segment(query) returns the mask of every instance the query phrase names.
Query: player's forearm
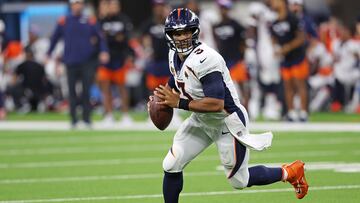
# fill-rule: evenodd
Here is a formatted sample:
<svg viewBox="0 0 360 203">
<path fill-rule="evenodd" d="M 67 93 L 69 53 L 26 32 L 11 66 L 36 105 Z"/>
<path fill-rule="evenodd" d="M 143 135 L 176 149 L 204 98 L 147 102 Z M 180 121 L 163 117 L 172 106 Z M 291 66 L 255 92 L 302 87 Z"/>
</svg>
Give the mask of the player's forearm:
<svg viewBox="0 0 360 203">
<path fill-rule="evenodd" d="M 189 109 L 190 111 L 199 112 L 221 112 L 224 108 L 224 100 L 212 98 L 204 98 L 202 99 L 189 101 Z"/>
</svg>

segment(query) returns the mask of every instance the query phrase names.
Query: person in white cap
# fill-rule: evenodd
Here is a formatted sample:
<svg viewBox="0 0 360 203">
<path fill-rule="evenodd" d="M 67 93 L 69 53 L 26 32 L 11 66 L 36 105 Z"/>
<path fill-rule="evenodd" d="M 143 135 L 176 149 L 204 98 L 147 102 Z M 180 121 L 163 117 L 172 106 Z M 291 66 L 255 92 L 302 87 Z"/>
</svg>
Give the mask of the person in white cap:
<svg viewBox="0 0 360 203">
<path fill-rule="evenodd" d="M 309 15 L 305 13 L 304 6 L 304 1 L 302 0 L 288 0 L 289 5 L 288 6 L 290 11 L 294 13 L 299 19 L 302 24 L 307 35 L 307 38 L 318 38 L 317 27 L 314 21 Z"/>
<path fill-rule="evenodd" d="M 62 38 L 64 42 L 64 50 L 63 61 L 66 66 L 69 91 L 70 110 L 71 122 L 71 128 L 76 128 L 78 121 L 78 117 L 76 112 L 76 108 L 78 103 L 78 96 L 76 90 L 76 83 L 81 81 L 82 85 L 81 103 L 82 107 L 82 119 L 87 127 L 91 128 L 91 116 L 90 93 L 90 88 L 92 84 L 96 68 L 99 62 L 104 64 L 108 62 L 109 60 L 108 48 L 104 37 L 98 25 L 96 18 L 87 16 L 83 13 L 84 7 L 84 0 L 69 0 L 71 11 L 69 15 L 61 17 L 58 21 L 56 28 L 51 38 L 50 48 L 47 53 L 49 59 L 57 43 Z"/>
</svg>

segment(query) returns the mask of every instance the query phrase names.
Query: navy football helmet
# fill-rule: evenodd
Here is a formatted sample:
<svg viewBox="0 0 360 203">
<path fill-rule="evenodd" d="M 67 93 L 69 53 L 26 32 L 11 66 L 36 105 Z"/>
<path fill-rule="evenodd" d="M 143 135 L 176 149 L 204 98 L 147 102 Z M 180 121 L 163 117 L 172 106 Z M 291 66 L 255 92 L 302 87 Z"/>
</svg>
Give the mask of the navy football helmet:
<svg viewBox="0 0 360 203">
<path fill-rule="evenodd" d="M 170 13 L 166 19 L 165 24 L 165 37 L 169 48 L 177 52 L 177 53 L 181 53 L 186 55 L 190 53 L 199 43 L 199 31 L 200 33 L 199 24 L 199 19 L 195 13 L 189 9 L 185 8 L 177 8 Z M 173 33 L 178 31 L 182 31 L 185 30 L 189 30 L 193 33 L 191 39 L 179 40 L 174 40 Z"/>
</svg>

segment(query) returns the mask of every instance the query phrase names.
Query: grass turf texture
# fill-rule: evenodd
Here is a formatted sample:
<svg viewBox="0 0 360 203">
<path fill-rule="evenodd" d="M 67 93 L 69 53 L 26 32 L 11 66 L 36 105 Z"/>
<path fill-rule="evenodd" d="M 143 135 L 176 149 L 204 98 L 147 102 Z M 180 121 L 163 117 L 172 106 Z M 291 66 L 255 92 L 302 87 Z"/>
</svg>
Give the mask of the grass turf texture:
<svg viewBox="0 0 360 203">
<path fill-rule="evenodd" d="M 162 202 L 161 192 L 162 182 L 162 160 L 171 144 L 174 132 L 124 132 L 60 131 L 42 132 L 0 131 L 0 201 L 19 200 L 60 199 L 65 202 L 100 202 L 143 203 Z M 254 187 L 248 188 L 238 193 L 230 187 L 223 173 L 215 169 L 220 163 L 215 146 L 213 145 L 186 167 L 183 193 L 189 195 L 181 197 L 181 202 L 188 203 L 196 203 L 275 202 L 298 202 L 290 184 L 282 182 L 263 187 Z M 290 162 L 296 159 L 301 159 L 307 163 L 320 162 L 359 162 L 360 148 L 360 133 L 343 133 L 339 132 L 329 133 L 293 133 L 275 132 L 273 146 L 265 152 L 251 152 L 250 164 L 259 163 L 279 163 Z M 300 202 L 357 202 L 360 198 L 360 189 L 315 190 L 310 189 L 326 186 L 359 185 L 360 173 L 340 173 L 329 170 L 308 170 L 306 175 L 310 186 L 309 194 Z M 227 194 L 210 195 L 210 194 L 199 195 L 198 192 L 218 192 L 218 190 Z M 247 193 L 253 190 L 271 190 L 263 193 Z M 90 197 L 96 199 L 83 199 L 79 201 L 70 198 L 85 198 Z M 277 192 L 270 192 L 274 189 L 281 189 Z M 155 195 L 143 197 L 138 195 Z M 136 199 L 125 199 L 130 196 Z M 190 195 L 196 192 L 198 196 Z M 282 191 L 288 189 L 292 191 Z"/>
<path fill-rule="evenodd" d="M 7 120 L 14 121 L 20 121 L 18 120 L 25 121 L 61 121 L 68 120 L 69 116 L 65 113 L 53 113 L 55 112 L 39 113 L 34 112 L 27 114 L 19 114 L 14 112 L 9 114 Z M 318 112 L 310 114 L 309 121 L 314 122 L 360 122 L 360 114 L 350 114 L 339 112 L 340 113 L 322 112 Z M 136 121 L 145 121 L 148 117 L 147 112 L 130 112 L 130 116 Z M 102 116 L 99 114 L 93 114 L 93 120 L 98 121 L 102 119 Z M 181 116 L 185 118 L 190 114 L 185 111 Z M 115 118 L 122 117 L 117 111 L 115 114 Z M 264 118 L 260 118 L 256 121 L 264 121 Z"/>
</svg>

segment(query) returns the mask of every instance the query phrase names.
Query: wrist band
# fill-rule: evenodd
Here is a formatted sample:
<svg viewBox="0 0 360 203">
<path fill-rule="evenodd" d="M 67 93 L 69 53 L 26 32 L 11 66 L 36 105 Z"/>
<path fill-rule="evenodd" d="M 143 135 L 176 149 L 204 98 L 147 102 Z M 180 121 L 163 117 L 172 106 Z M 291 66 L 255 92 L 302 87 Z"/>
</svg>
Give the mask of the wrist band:
<svg viewBox="0 0 360 203">
<path fill-rule="evenodd" d="M 182 99 L 180 98 L 178 106 L 179 109 L 189 110 L 189 106 L 190 100 L 184 99 Z"/>
</svg>

